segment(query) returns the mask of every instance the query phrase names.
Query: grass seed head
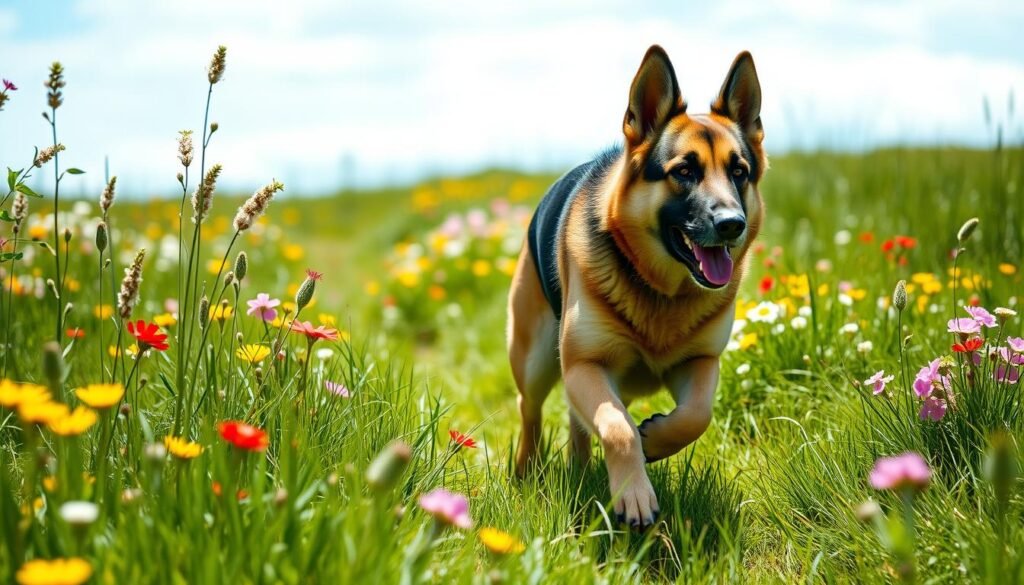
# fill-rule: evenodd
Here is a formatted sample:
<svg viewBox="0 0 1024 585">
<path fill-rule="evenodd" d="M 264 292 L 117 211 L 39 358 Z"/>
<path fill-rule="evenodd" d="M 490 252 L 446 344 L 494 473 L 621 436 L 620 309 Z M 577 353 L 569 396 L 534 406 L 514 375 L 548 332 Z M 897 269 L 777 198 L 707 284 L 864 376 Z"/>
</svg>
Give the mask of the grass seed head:
<svg viewBox="0 0 1024 585">
<path fill-rule="evenodd" d="M 183 167 L 188 168 L 193 160 L 193 153 L 192 130 L 179 130 L 178 149 L 178 158 Z"/>
<path fill-rule="evenodd" d="M 211 207 L 214 191 L 216 187 L 216 182 L 221 172 L 222 168 L 221 164 L 214 164 L 207 172 L 202 182 L 195 190 L 192 197 L 192 204 L 194 211 L 193 218 L 193 222 L 197 224 L 201 223 L 207 216 Z"/>
<path fill-rule="evenodd" d="M 114 202 L 117 177 L 112 176 L 102 192 L 100 200 L 100 206 L 103 217 L 106 218 Z"/>
<path fill-rule="evenodd" d="M 51 64 L 49 77 L 44 85 L 48 90 L 47 96 L 48 100 L 48 104 L 51 109 L 57 109 L 63 102 L 62 88 L 65 87 L 66 83 L 63 76 L 64 70 L 62 64 L 56 61 Z"/>
<path fill-rule="evenodd" d="M 65 150 L 65 146 L 59 143 L 57 144 L 46 147 L 38 151 L 33 163 L 35 167 L 39 168 L 54 158 L 61 151 Z"/>
<path fill-rule="evenodd" d="M 248 265 L 248 260 L 246 252 L 242 251 L 237 255 L 234 267 L 234 272 L 238 280 L 244 279 L 247 273 Z"/>
<path fill-rule="evenodd" d="M 893 292 L 892 303 L 897 310 L 901 312 L 906 308 L 908 300 L 908 294 L 906 288 L 906 280 L 899 280 Z"/>
<path fill-rule="evenodd" d="M 129 267 L 125 269 L 125 276 L 122 281 L 117 300 L 119 314 L 122 320 L 126 320 L 130 319 L 133 308 L 137 303 L 139 299 L 139 292 L 142 279 L 142 266 L 145 255 L 145 249 L 140 249 L 133 262 Z"/>
<path fill-rule="evenodd" d="M 198 315 L 200 328 L 205 330 L 208 324 L 209 318 L 209 314 L 210 302 L 207 296 L 204 294 L 199 303 L 199 313 Z"/>
<path fill-rule="evenodd" d="M 97 225 L 95 243 L 98 251 L 102 253 L 106 249 L 108 242 L 107 224 L 102 221 Z"/>
<path fill-rule="evenodd" d="M 958 229 L 957 238 L 958 242 L 962 245 L 969 239 L 979 224 L 979 219 L 976 217 L 968 220 Z"/>
<path fill-rule="evenodd" d="M 244 231 L 250 228 L 257 219 L 263 215 L 275 193 L 284 189 L 284 185 L 275 179 L 272 182 L 259 189 L 249 198 L 244 203 L 239 209 L 234 219 L 234 226 L 237 231 Z"/>
<path fill-rule="evenodd" d="M 226 65 L 226 47 L 222 45 L 219 46 L 211 60 L 211 62 L 208 68 L 208 80 L 211 85 L 219 82 L 222 78 Z"/>
</svg>

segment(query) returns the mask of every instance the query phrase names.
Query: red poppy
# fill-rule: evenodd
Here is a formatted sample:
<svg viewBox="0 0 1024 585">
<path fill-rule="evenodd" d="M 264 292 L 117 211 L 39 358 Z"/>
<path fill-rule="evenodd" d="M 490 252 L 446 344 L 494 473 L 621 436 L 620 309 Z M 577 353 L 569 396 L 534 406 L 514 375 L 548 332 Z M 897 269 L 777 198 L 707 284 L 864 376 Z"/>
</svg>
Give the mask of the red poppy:
<svg viewBox="0 0 1024 585">
<path fill-rule="evenodd" d="M 75 327 L 77 328 L 70 328 L 66 330 L 66 334 L 69 338 L 76 339 L 85 338 L 85 333 L 83 329 Z"/>
<path fill-rule="evenodd" d="M 917 241 L 915 238 L 907 236 L 896 236 L 895 241 L 897 245 L 904 249 L 912 249 L 916 247 Z"/>
<path fill-rule="evenodd" d="M 269 440 L 265 431 L 261 429 L 240 421 L 223 421 L 217 427 L 222 438 L 236 447 L 244 450 L 253 451 L 264 451 L 269 445 Z"/>
<path fill-rule="evenodd" d="M 160 332 L 158 325 L 147 323 L 141 319 L 134 322 L 129 322 L 127 326 L 129 333 L 137 339 L 140 349 L 143 352 L 150 348 L 160 351 L 168 350 L 167 335 Z"/>
<path fill-rule="evenodd" d="M 957 343 L 952 346 L 952 350 L 957 353 L 966 353 L 978 350 L 983 344 L 983 339 L 976 337 L 968 339 L 962 343 Z"/>
<path fill-rule="evenodd" d="M 457 447 L 477 448 L 476 440 L 453 429 L 448 431 L 452 442 L 456 443 Z"/>
<path fill-rule="evenodd" d="M 861 242 L 866 243 L 870 243 L 874 241 L 874 234 L 871 232 L 862 232 L 858 237 Z"/>
<path fill-rule="evenodd" d="M 761 294 L 765 294 L 769 292 L 773 288 L 774 284 L 774 279 L 769 275 L 764 277 L 763 277 L 759 284 L 759 290 Z"/>
<path fill-rule="evenodd" d="M 290 325 L 293 332 L 304 334 L 308 340 L 313 341 L 324 339 L 330 341 L 336 341 L 340 338 L 337 329 L 327 327 L 322 325 L 314 328 L 310 322 L 295 321 Z"/>
<path fill-rule="evenodd" d="M 882 244 L 880 249 L 884 252 L 890 252 L 895 247 L 895 243 L 893 239 L 886 239 Z"/>
</svg>

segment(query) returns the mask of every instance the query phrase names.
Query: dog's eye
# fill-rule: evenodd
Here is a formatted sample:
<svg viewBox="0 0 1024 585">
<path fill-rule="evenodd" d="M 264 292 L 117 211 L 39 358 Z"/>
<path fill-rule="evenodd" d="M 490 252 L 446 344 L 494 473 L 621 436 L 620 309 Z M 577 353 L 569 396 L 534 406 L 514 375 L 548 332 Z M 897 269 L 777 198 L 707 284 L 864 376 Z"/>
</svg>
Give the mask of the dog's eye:
<svg viewBox="0 0 1024 585">
<path fill-rule="evenodd" d="M 745 168 L 741 166 L 737 165 L 732 168 L 732 175 L 737 179 L 742 179 L 746 177 L 747 172 Z"/>
<path fill-rule="evenodd" d="M 672 175 L 676 176 L 679 180 L 687 180 L 692 179 L 694 173 L 692 169 L 689 164 L 684 163 L 675 167 L 670 171 Z"/>
</svg>

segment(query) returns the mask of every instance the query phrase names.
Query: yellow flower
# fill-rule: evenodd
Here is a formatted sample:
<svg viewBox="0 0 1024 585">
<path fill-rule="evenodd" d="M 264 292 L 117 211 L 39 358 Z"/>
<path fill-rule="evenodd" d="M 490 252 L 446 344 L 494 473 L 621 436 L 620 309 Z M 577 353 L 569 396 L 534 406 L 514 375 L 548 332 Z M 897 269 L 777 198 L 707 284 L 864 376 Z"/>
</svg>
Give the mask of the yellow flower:
<svg viewBox="0 0 1024 585">
<path fill-rule="evenodd" d="M 921 284 L 922 292 L 929 294 L 936 294 L 942 290 L 942 284 L 937 280 L 932 280 Z"/>
<path fill-rule="evenodd" d="M 322 313 L 318 315 L 318 321 L 320 325 L 329 326 L 336 326 L 336 319 L 333 315 Z"/>
<path fill-rule="evenodd" d="M 398 279 L 399 283 L 408 288 L 415 287 L 419 282 L 419 275 L 414 271 L 408 269 L 404 269 L 398 273 Z"/>
<path fill-rule="evenodd" d="M 210 274 L 215 275 L 219 273 L 223 273 L 230 269 L 226 260 L 223 264 L 220 260 L 212 259 L 207 262 L 207 269 Z"/>
<path fill-rule="evenodd" d="M 512 553 L 514 554 L 523 552 L 526 546 L 517 538 L 505 532 L 495 528 L 489 527 L 484 527 L 479 531 L 478 536 L 482 544 L 491 552 L 499 555 Z"/>
<path fill-rule="evenodd" d="M 757 333 L 747 333 L 742 335 L 739 341 L 739 346 L 741 350 L 745 350 L 757 344 L 758 338 Z"/>
<path fill-rule="evenodd" d="M 166 436 L 164 439 L 165 446 L 170 454 L 175 457 L 181 459 L 192 459 L 200 455 L 203 449 L 201 445 L 190 441 L 184 438 L 171 436 Z"/>
<path fill-rule="evenodd" d="M 484 277 L 490 274 L 491 270 L 491 264 L 485 260 L 479 259 L 474 261 L 472 265 L 472 271 L 475 276 L 480 277 Z"/>
<path fill-rule="evenodd" d="M 218 321 L 222 322 L 230 318 L 233 314 L 233 308 L 229 305 L 218 304 L 210 307 L 209 311 L 210 321 Z"/>
<path fill-rule="evenodd" d="M 18 585 L 79 585 L 86 582 L 92 574 L 92 567 L 85 559 L 73 557 L 72 558 L 47 560 L 43 559 L 36 559 L 27 562 L 19 568 L 16 578 Z"/>
<path fill-rule="evenodd" d="M 446 292 L 444 288 L 438 285 L 434 284 L 429 287 L 427 292 L 431 299 L 436 301 L 440 301 L 444 299 L 446 295 Z"/>
<path fill-rule="evenodd" d="M 125 391 L 122 384 L 110 383 L 108 384 L 90 384 L 85 387 L 76 389 L 75 393 L 79 400 L 91 407 L 97 409 L 106 409 L 117 405 L 123 397 Z"/>
<path fill-rule="evenodd" d="M 283 247 L 282 254 L 286 260 L 293 261 L 300 261 L 304 256 L 304 249 L 299 244 L 288 244 Z"/>
<path fill-rule="evenodd" d="M 42 240 L 47 236 L 48 230 L 46 226 L 36 224 L 29 227 L 29 235 L 30 239 L 35 240 Z"/>
<path fill-rule="evenodd" d="M 823 283 L 817 287 L 817 292 L 818 296 L 822 296 L 823 297 L 828 295 L 830 289 L 829 284 Z"/>
<path fill-rule="evenodd" d="M 866 296 L 867 292 L 865 289 L 853 288 L 848 290 L 846 294 L 852 299 L 856 301 L 863 300 Z"/>
<path fill-rule="evenodd" d="M 807 297 L 810 293 L 809 278 L 805 273 L 800 275 L 791 275 L 787 280 L 788 287 L 790 296 L 801 298 Z"/>
<path fill-rule="evenodd" d="M 18 408 L 18 415 L 21 420 L 26 423 L 47 424 L 64 417 L 68 416 L 70 410 L 67 405 L 49 400 L 38 402 L 22 402 Z"/>
<path fill-rule="evenodd" d="M 240 346 L 236 352 L 238 358 L 253 365 L 263 361 L 270 353 L 270 349 L 264 345 L 252 344 Z"/>
<path fill-rule="evenodd" d="M 50 493 L 54 493 L 58 487 L 58 483 L 56 477 L 52 476 L 47 476 L 43 479 L 42 483 L 45 490 Z"/>
<path fill-rule="evenodd" d="M 380 286 L 378 282 L 373 280 L 367 282 L 364 288 L 367 295 L 372 296 L 376 296 L 380 291 Z"/>
<path fill-rule="evenodd" d="M 69 277 L 64 282 L 66 289 L 72 292 L 77 292 L 81 289 L 81 285 L 80 281 Z"/>
<path fill-rule="evenodd" d="M 76 436 L 83 433 L 96 423 L 97 417 L 96 412 L 82 406 L 78 406 L 75 410 L 63 417 L 55 420 L 50 421 L 47 425 L 51 431 L 60 436 Z"/>
<path fill-rule="evenodd" d="M 921 295 L 916 297 L 915 305 L 917 312 L 922 314 L 926 311 L 930 298 L 928 295 Z"/>
<path fill-rule="evenodd" d="M 935 275 L 931 273 L 914 273 L 911 277 L 911 282 L 923 285 L 924 284 L 930 282 L 936 281 Z"/>
<path fill-rule="evenodd" d="M 0 405 L 6 408 L 13 409 L 26 402 L 45 402 L 50 400 L 50 396 L 49 392 L 45 387 L 33 384 L 19 383 L 4 379 L 0 381 Z"/>
<path fill-rule="evenodd" d="M 511 277 L 514 273 L 516 268 L 516 260 L 512 258 L 503 257 L 496 260 L 496 266 L 498 270 L 507 275 Z"/>
<path fill-rule="evenodd" d="M 111 318 L 113 315 L 113 308 L 111 305 L 104 304 L 100 305 L 93 306 L 93 313 L 96 318 L 103 320 Z"/>
<path fill-rule="evenodd" d="M 1017 272 L 1017 268 L 1013 264 L 1007 263 L 1000 263 L 998 267 L 999 272 L 1003 274 L 1008 276 L 1013 275 Z"/>
<path fill-rule="evenodd" d="M 175 325 L 177 321 L 176 317 L 171 313 L 163 313 L 153 317 L 153 322 L 162 328 L 166 328 Z"/>
</svg>

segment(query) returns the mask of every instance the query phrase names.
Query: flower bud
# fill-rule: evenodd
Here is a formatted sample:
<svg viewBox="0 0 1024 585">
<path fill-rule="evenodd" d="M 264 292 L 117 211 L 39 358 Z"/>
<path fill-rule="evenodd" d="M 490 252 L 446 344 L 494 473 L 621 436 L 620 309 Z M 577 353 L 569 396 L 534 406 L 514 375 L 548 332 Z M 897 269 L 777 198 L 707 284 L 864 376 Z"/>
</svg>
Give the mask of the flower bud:
<svg viewBox="0 0 1024 585">
<path fill-rule="evenodd" d="M 315 289 L 316 283 L 323 275 L 312 270 L 306 270 L 307 277 L 300 286 L 295 297 L 295 303 L 299 310 L 307 306 L 312 299 Z"/>
<path fill-rule="evenodd" d="M 412 453 L 409 445 L 401 441 L 396 441 L 389 444 L 372 462 L 366 472 L 366 480 L 371 490 L 378 493 L 390 490 L 398 481 L 411 460 Z"/>
<path fill-rule="evenodd" d="M 235 276 L 233 271 L 228 271 L 226 275 L 225 276 L 225 286 L 231 285 L 234 282 Z"/>
<path fill-rule="evenodd" d="M 908 296 L 906 288 L 906 284 L 905 280 L 899 280 L 893 293 L 892 302 L 893 306 L 899 311 L 902 312 L 906 308 L 908 300 Z"/>
<path fill-rule="evenodd" d="M 957 238 L 958 242 L 962 245 L 969 239 L 979 224 L 979 219 L 975 217 L 968 220 L 958 229 Z"/>
<path fill-rule="evenodd" d="M 96 246 L 100 253 L 104 252 L 108 243 L 107 223 L 101 221 L 97 226 L 96 233 L 96 238 L 95 240 Z"/>
<path fill-rule="evenodd" d="M 248 260 L 246 252 L 242 251 L 237 255 L 234 267 L 234 271 L 238 280 L 244 279 L 247 273 L 248 265 Z"/>
<path fill-rule="evenodd" d="M 72 233 L 70 229 L 69 228 L 65 228 L 63 232 L 63 237 L 64 241 L 66 244 L 70 242 L 72 238 Z"/>
<path fill-rule="evenodd" d="M 219 124 L 216 122 L 212 122 L 210 125 L 210 134 L 212 134 L 216 132 L 219 128 Z"/>
</svg>

